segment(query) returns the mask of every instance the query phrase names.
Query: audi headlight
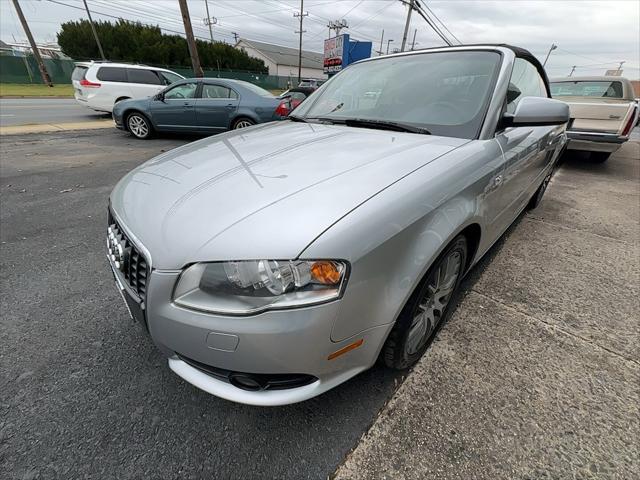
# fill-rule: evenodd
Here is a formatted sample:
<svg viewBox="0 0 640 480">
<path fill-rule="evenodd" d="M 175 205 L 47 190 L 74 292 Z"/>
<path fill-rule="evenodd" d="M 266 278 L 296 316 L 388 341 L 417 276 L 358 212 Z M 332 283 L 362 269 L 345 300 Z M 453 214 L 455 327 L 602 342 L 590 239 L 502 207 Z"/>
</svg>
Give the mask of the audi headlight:
<svg viewBox="0 0 640 480">
<path fill-rule="evenodd" d="M 215 313 L 242 315 L 253 314 L 272 309 L 279 309 L 311 305 L 330 301 L 340 297 L 344 288 L 348 269 L 346 262 L 334 260 L 296 260 L 292 261 L 257 260 L 205 263 L 198 263 L 190 266 L 182 274 L 175 289 L 173 300 L 175 304 L 185 308 Z"/>
</svg>

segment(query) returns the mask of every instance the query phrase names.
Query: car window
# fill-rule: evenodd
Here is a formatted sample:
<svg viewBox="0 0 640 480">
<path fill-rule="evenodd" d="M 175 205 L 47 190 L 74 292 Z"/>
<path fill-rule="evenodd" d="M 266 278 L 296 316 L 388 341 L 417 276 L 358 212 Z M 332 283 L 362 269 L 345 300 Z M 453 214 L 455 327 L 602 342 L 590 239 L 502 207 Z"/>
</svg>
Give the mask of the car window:
<svg viewBox="0 0 640 480">
<path fill-rule="evenodd" d="M 178 85 L 166 91 L 164 95 L 165 100 L 172 99 L 177 99 L 194 98 L 196 91 L 197 87 L 197 83 L 193 82 L 194 83 L 186 83 Z"/>
<path fill-rule="evenodd" d="M 224 98 L 224 99 L 231 98 L 237 98 L 236 92 L 226 87 L 219 85 L 207 84 L 203 84 L 201 98 L 215 99 Z"/>
<path fill-rule="evenodd" d="M 127 82 L 126 68 L 116 67 L 100 67 L 96 75 L 97 79 L 104 81 L 119 82 Z"/>
<path fill-rule="evenodd" d="M 172 72 L 158 71 L 159 72 L 155 72 L 162 78 L 164 84 L 167 85 L 174 83 L 183 79 L 182 77 Z"/>
<path fill-rule="evenodd" d="M 288 94 L 292 99 L 302 101 L 306 99 L 307 98 L 305 94 L 301 92 L 289 92 Z"/>
<path fill-rule="evenodd" d="M 455 52 L 433 52 L 393 57 L 386 57 L 356 63 L 343 70 L 301 104 L 295 115 L 307 118 L 320 117 L 338 121 L 352 119 L 376 120 L 403 123 L 427 129 L 433 134 L 464 138 L 475 138 L 481 126 L 493 89 L 502 57 L 498 52 L 482 51 Z"/>
<path fill-rule="evenodd" d="M 129 83 L 147 84 L 160 85 L 161 81 L 157 74 L 153 70 L 137 69 L 127 69 L 127 75 Z"/>
<path fill-rule="evenodd" d="M 238 83 L 247 89 L 256 94 L 264 97 L 275 98 L 273 94 L 272 94 L 268 91 L 258 86 L 248 82 L 243 81 L 239 81 L 236 83 Z"/>
<path fill-rule="evenodd" d="M 76 66 L 73 71 L 72 74 L 71 79 L 79 81 L 85 78 L 86 71 L 88 70 L 88 67 L 82 66 Z"/>
<path fill-rule="evenodd" d="M 516 58 L 513 69 L 510 81 L 507 108 L 507 112 L 513 113 L 517 105 L 521 99 L 528 96 L 541 97 L 547 97 L 547 93 L 544 81 L 533 64 L 526 60 L 521 58 Z"/>
<path fill-rule="evenodd" d="M 554 82 L 550 84 L 552 97 L 569 96 L 578 96 L 608 98 L 623 98 L 623 90 L 622 83 L 618 81 L 564 81 L 562 82 Z"/>
</svg>

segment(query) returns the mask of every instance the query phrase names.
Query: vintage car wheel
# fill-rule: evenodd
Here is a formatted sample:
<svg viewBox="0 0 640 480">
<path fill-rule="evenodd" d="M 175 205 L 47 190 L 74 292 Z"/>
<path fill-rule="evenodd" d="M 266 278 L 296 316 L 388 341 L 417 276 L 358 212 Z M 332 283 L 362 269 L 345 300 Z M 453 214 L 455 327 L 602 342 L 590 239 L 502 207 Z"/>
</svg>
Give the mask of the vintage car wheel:
<svg viewBox="0 0 640 480">
<path fill-rule="evenodd" d="M 406 303 L 384 345 L 381 353 L 383 362 L 389 367 L 397 369 L 406 369 L 416 362 L 428 347 L 438 329 L 450 311 L 451 299 L 458 288 L 466 265 L 468 247 L 466 237 L 459 234 L 449 245 L 429 269 L 422 282 Z"/>
<path fill-rule="evenodd" d="M 609 152 L 591 152 L 590 157 L 591 160 L 596 163 L 603 163 L 607 161 L 611 155 L 611 153 Z"/>
<path fill-rule="evenodd" d="M 151 124 L 147 118 L 141 113 L 137 112 L 133 112 L 127 116 L 127 128 L 131 134 L 137 138 L 142 139 L 147 139 L 151 137 L 153 132 Z"/>
</svg>

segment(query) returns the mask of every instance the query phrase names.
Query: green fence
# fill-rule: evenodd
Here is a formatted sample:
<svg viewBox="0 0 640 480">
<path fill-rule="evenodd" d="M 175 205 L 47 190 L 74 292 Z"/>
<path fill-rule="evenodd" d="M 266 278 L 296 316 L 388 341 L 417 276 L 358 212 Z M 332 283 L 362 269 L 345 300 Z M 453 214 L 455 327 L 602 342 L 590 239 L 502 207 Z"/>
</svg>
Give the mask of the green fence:
<svg viewBox="0 0 640 480">
<path fill-rule="evenodd" d="M 37 84 L 43 84 L 36 60 L 31 56 L 24 57 L 0 56 L 0 83 Z M 289 82 L 292 86 L 296 83 L 294 78 L 275 76 L 256 73 L 211 69 L 204 67 L 204 77 L 227 78 L 247 81 L 267 89 L 286 89 Z M 71 80 L 71 74 L 74 68 L 74 60 L 44 59 L 45 65 L 54 84 L 69 84 Z M 187 77 L 193 77 L 193 72 L 190 68 L 161 65 L 154 65 L 162 68 L 166 68 Z"/>
</svg>

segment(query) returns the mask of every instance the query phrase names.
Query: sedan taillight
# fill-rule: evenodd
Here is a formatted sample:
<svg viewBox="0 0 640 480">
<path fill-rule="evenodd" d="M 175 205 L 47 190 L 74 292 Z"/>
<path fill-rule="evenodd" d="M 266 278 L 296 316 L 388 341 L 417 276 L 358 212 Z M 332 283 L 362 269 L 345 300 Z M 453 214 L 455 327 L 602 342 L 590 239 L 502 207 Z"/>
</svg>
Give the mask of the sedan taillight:
<svg viewBox="0 0 640 480">
<path fill-rule="evenodd" d="M 638 107 L 634 107 L 632 111 L 629 119 L 622 132 L 621 136 L 628 136 L 635 123 L 636 117 L 636 111 Z"/>
<path fill-rule="evenodd" d="M 102 85 L 99 83 L 92 82 L 86 79 L 83 79 L 79 82 L 81 86 L 89 88 L 98 88 Z"/>
<path fill-rule="evenodd" d="M 287 101 L 288 100 L 282 100 L 275 110 L 275 114 L 279 116 L 284 117 L 288 115 L 290 111 L 289 105 Z"/>
</svg>

